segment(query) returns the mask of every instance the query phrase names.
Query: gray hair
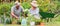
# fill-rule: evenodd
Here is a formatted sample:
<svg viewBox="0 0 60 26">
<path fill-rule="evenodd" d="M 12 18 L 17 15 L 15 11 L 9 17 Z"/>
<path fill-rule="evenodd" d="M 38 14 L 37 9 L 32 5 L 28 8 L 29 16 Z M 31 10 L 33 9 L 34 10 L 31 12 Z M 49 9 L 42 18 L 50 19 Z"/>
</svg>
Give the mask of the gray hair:
<svg viewBox="0 0 60 26">
<path fill-rule="evenodd" d="M 15 2 L 15 5 L 20 5 L 20 3 L 19 2 Z"/>
</svg>

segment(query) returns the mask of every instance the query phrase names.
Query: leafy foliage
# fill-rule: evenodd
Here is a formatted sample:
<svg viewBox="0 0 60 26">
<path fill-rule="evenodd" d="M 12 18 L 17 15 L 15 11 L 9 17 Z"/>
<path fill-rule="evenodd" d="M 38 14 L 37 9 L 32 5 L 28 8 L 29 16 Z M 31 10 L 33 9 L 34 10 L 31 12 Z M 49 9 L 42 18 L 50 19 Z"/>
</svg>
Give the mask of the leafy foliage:
<svg viewBox="0 0 60 26">
<path fill-rule="evenodd" d="M 60 2 L 57 0 L 53 1 L 53 0 L 52 1 L 48 0 L 37 0 L 37 2 L 39 6 L 38 7 L 40 8 L 40 12 L 47 12 L 56 14 L 57 11 L 57 14 L 60 10 Z M 10 14 L 9 16 L 11 9 L 11 8 L 14 4 L 14 2 L 10 3 L 5 3 L 1 4 L 0 2 L 0 15 L 3 15 L 5 12 L 7 17 L 8 15 L 10 18 Z M 30 0 L 27 1 L 29 2 L 24 2 L 20 4 L 23 6 L 25 13 L 29 13 L 28 12 L 27 10 L 31 7 L 30 2 Z M 40 22 L 40 20 L 34 20 L 34 18 L 31 19 L 37 22 Z M 28 17 L 29 19 L 30 21 L 30 17 Z M 43 15 L 45 16 L 44 13 Z M 21 21 L 21 20 L 20 19 L 20 21 Z"/>
<path fill-rule="evenodd" d="M 23 2 L 22 5 L 24 8 L 25 9 L 29 9 L 31 7 L 30 3 L 26 2 Z"/>
</svg>

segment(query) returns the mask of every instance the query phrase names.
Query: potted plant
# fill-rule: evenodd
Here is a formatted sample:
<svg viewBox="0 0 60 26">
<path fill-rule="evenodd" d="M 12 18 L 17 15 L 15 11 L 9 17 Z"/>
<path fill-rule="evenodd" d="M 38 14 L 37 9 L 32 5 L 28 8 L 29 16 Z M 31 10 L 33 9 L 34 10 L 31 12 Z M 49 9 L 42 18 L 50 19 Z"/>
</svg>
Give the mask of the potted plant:
<svg viewBox="0 0 60 26">
<path fill-rule="evenodd" d="M 44 26 L 44 22 L 43 19 L 41 19 L 40 24 L 40 26 Z"/>
</svg>

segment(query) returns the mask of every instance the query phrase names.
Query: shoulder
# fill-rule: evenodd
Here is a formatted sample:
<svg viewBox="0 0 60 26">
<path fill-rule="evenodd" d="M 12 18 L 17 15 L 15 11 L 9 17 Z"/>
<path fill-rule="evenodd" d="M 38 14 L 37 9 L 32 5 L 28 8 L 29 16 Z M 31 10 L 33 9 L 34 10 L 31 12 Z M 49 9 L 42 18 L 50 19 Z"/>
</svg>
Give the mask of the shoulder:
<svg viewBox="0 0 60 26">
<path fill-rule="evenodd" d="M 18 8 L 21 10 L 25 9 L 21 6 Z"/>
<path fill-rule="evenodd" d="M 39 8 L 36 8 L 36 10 L 39 10 Z"/>
<path fill-rule="evenodd" d="M 30 12 L 31 11 L 31 7 L 28 11 Z"/>
<path fill-rule="evenodd" d="M 37 9 L 39 10 L 38 6 Z"/>
<path fill-rule="evenodd" d="M 12 6 L 11 9 L 14 9 L 15 7 L 16 6 Z"/>
<path fill-rule="evenodd" d="M 24 8 L 22 6 L 19 7 Z"/>
</svg>

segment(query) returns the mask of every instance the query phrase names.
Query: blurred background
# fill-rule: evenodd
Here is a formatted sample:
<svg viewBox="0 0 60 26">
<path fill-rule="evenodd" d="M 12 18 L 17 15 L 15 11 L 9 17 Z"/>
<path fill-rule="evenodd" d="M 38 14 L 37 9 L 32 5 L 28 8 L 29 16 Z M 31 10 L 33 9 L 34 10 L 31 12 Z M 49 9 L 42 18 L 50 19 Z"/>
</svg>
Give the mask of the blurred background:
<svg viewBox="0 0 60 26">
<path fill-rule="evenodd" d="M 43 22 L 44 24 L 44 26 L 60 26 L 60 0 L 35 0 L 37 1 L 40 12 L 39 12 L 42 17 L 40 20 L 34 20 L 36 24 L 37 25 L 38 25 Z M 10 13 L 11 9 L 11 8 L 14 4 L 15 1 L 18 1 L 22 4 L 21 5 L 24 9 L 25 11 L 26 9 L 25 13 L 28 13 L 27 10 L 32 7 L 31 6 L 30 4 L 32 0 L 0 0 L 0 26 L 5 26 L 3 25 L 10 26 L 20 26 L 21 24 L 21 20 L 17 22 L 18 23 L 13 25 L 12 22 L 12 18 Z M 30 19 L 30 18 L 29 17 L 29 19 Z"/>
</svg>

